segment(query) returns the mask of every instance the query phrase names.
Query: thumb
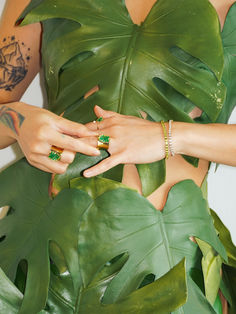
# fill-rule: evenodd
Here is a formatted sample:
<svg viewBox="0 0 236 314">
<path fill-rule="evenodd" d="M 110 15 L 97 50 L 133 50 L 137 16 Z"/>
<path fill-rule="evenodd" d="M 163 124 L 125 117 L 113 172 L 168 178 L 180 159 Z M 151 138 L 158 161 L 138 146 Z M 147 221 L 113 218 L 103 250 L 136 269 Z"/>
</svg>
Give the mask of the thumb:
<svg viewBox="0 0 236 314">
<path fill-rule="evenodd" d="M 109 118 L 117 114 L 116 112 L 105 110 L 101 108 L 102 107 L 96 105 L 94 108 L 94 111 L 96 115 L 99 119 L 99 117 L 105 118 Z"/>
</svg>

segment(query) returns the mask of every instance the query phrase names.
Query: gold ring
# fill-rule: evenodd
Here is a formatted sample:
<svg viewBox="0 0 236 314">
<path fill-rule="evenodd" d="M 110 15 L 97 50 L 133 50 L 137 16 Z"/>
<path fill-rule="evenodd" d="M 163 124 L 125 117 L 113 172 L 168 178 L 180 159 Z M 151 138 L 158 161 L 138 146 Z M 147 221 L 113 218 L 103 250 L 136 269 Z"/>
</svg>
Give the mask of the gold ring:
<svg viewBox="0 0 236 314">
<path fill-rule="evenodd" d="M 97 128 L 98 131 L 99 129 L 99 123 L 103 121 L 104 120 L 103 117 L 99 117 L 99 118 L 96 119 L 98 120 L 94 120 L 93 123 L 96 124 Z"/>
<path fill-rule="evenodd" d="M 50 152 L 48 156 L 51 160 L 58 161 L 60 161 L 62 153 L 65 150 L 61 148 L 53 145 L 52 144 Z"/>
<path fill-rule="evenodd" d="M 105 135 L 99 135 L 98 137 L 97 148 L 99 149 L 103 149 L 108 150 L 109 148 L 109 141 L 110 137 Z"/>
</svg>

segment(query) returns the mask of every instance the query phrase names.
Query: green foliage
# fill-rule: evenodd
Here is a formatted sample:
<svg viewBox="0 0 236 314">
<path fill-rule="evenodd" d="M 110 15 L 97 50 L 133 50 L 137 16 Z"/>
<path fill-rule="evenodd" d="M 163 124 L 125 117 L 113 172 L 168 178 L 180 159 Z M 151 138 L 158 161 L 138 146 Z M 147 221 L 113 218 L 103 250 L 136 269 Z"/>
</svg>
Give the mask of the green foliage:
<svg viewBox="0 0 236 314">
<path fill-rule="evenodd" d="M 171 189 L 163 212 L 157 211 L 146 198 L 119 183 L 122 178 L 122 165 L 96 178 L 86 179 L 81 177 L 83 171 L 109 155 L 105 151 L 98 159 L 78 154 L 65 175 L 56 176 L 53 187 L 60 192 L 51 200 L 48 191 L 50 175 L 32 167 L 23 159 L 0 174 L 0 206 L 9 205 L 11 209 L 8 214 L 0 223 L 0 311 L 23 314 L 98 313 L 105 314 L 134 313 L 153 314 L 158 308 L 158 313 L 191 314 L 215 314 L 212 304 L 219 282 L 218 273 L 216 279 L 216 286 L 212 285 L 212 279 L 219 269 L 219 259 L 227 260 L 226 252 L 217 235 L 200 189 L 190 180 L 181 181 Z M 158 0 L 145 21 L 139 27 L 132 22 L 125 6 L 124 0 L 116 1 L 104 0 L 33 0 L 22 15 L 24 24 L 42 21 L 44 30 L 42 54 L 49 101 L 49 109 L 81 124 L 94 120 L 93 104 L 128 115 L 141 116 L 141 111 L 146 112 L 149 119 L 155 121 L 173 119 L 177 121 L 195 122 L 187 115 L 195 105 L 204 111 L 199 122 L 223 121 L 225 114 L 223 108 L 227 86 L 232 97 L 233 93 L 226 81 L 232 79 L 227 74 L 233 60 L 234 48 L 230 46 L 235 34 L 230 31 L 229 21 L 225 27 L 223 45 L 216 12 L 208 0 Z M 144 196 L 148 195 L 165 181 L 165 161 L 137 166 L 142 183 Z M 219 236 L 226 239 L 230 266 L 224 266 L 224 280 L 229 283 L 231 296 L 235 296 L 235 255 L 227 233 L 223 227 Z M 197 238 L 203 253 L 203 267 L 207 299 L 198 285 L 199 278 L 192 279 L 191 274 L 200 272 L 199 261 L 202 256 L 197 244 L 188 239 L 193 236 Z M 97 84 L 100 90 L 84 100 L 84 95 Z M 198 161 L 188 156 L 186 160 L 196 166 Z M 235 6 L 233 6 L 228 16 L 231 21 Z M 232 302 L 230 310 L 233 314 L 236 305 Z"/>
<path fill-rule="evenodd" d="M 65 117 L 78 122 L 84 123 L 94 120 L 93 108 L 95 103 L 106 109 L 128 115 L 141 116 L 140 112 L 144 111 L 154 121 L 174 119 L 176 121 L 195 122 L 187 115 L 195 105 L 204 111 L 203 121 L 216 121 L 224 102 L 226 90 L 221 81 L 224 63 L 222 42 L 217 14 L 211 4 L 205 0 L 167 0 L 158 0 L 153 7 L 145 22 L 138 26 L 133 23 L 127 11 L 124 0 L 112 1 L 112 6 L 110 0 L 46 0 L 32 0 L 30 5 L 22 15 L 24 17 L 23 25 L 39 21 L 43 22 L 44 33 L 42 48 L 42 53 L 45 76 L 47 87 L 49 108 L 60 115 L 63 111 Z M 144 197 L 150 194 L 165 181 L 165 164 L 163 160 L 154 164 L 140 165 L 138 169 L 142 184 Z M 88 91 L 97 84 L 100 90 L 86 99 L 82 98 Z M 117 180 L 121 178 L 122 168 L 113 170 L 111 179 Z M 196 166 L 197 160 L 188 156 L 186 160 Z M 75 172 L 78 165 L 75 161 L 71 168 L 71 172 Z M 84 169 L 88 168 L 90 162 L 87 158 L 88 164 L 84 163 Z"/>
<path fill-rule="evenodd" d="M 221 278 L 221 274 L 222 258 L 210 245 L 205 242 L 201 240 L 196 238 L 196 240 L 203 254 L 202 263 L 202 268 L 204 277 L 205 287 L 205 291 L 206 297 L 208 300 L 212 305 L 215 303 L 220 286 Z"/>
<path fill-rule="evenodd" d="M 17 314 L 22 301 L 23 296 L 21 293 L 7 277 L 4 273 L 0 267 L 0 312 L 2 313 Z"/>
<path fill-rule="evenodd" d="M 219 237 L 225 248 L 228 256 L 228 261 L 224 263 L 223 268 L 223 280 L 220 287 L 223 294 L 229 303 L 230 304 L 229 311 L 230 314 L 236 314 L 236 248 L 232 241 L 230 233 L 215 212 L 212 209 L 211 212 L 216 230 L 219 232 Z"/>
<path fill-rule="evenodd" d="M 61 313 L 66 306 L 71 312 L 81 310 L 88 305 L 103 309 L 100 300 L 116 313 L 118 304 L 120 308 L 130 307 L 134 310 L 139 303 L 132 304 L 135 299 L 140 300 L 143 292 L 150 303 L 145 313 L 151 313 L 153 309 L 160 307 L 166 308 L 173 307 L 171 311 L 185 303 L 188 290 L 188 301 L 184 306 L 180 313 L 188 313 L 192 303 L 201 308 L 204 313 L 209 313 L 210 305 L 200 290 L 187 274 L 188 287 L 184 289 L 186 272 L 195 267 L 199 251 L 197 245 L 189 240 L 189 236 L 195 236 L 209 243 L 225 259 L 225 250 L 219 241 L 200 189 L 190 180 L 181 181 L 172 188 L 163 212 L 156 211 L 150 202 L 136 192 L 108 179 L 101 178 L 85 179 L 79 178 L 71 180 L 70 187 L 63 190 L 53 199 L 48 198 L 50 175 L 28 165 L 23 159 L 3 172 L 0 176 L 0 206 L 7 205 L 11 206 L 11 211 L 0 223 L 0 237 L 4 240 L 0 241 L 0 266 L 9 278 L 14 282 L 19 263 L 24 259 L 27 263 L 27 277 L 23 301 L 19 313 L 36 313 L 44 309 L 47 301 L 52 313 Z M 148 274 L 154 274 L 156 281 L 136 291 Z M 169 298 L 155 300 L 157 294 L 165 294 L 166 289 L 170 289 Z M 186 257 L 186 271 L 182 261 Z M 116 256 L 124 256 L 113 262 Z M 110 312 L 104 307 L 104 313 Z M 169 286 L 170 281 L 174 284 Z M 179 294 L 175 293 L 179 289 Z"/>
</svg>

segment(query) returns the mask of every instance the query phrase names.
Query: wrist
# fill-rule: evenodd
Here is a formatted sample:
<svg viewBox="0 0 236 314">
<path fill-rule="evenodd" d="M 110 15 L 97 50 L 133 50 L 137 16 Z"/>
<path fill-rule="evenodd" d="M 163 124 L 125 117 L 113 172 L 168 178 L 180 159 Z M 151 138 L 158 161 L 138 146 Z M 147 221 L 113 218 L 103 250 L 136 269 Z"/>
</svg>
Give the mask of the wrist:
<svg viewBox="0 0 236 314">
<path fill-rule="evenodd" d="M 172 124 L 172 131 L 171 129 L 172 137 L 172 147 L 174 154 L 186 154 L 186 148 L 188 145 L 189 140 L 189 136 L 190 136 L 188 127 L 189 123 L 180 122 L 176 121 L 173 121 Z"/>
<path fill-rule="evenodd" d="M 20 105 L 21 106 L 19 102 L 16 102 L 12 103 L 0 104 L 0 126 L 2 130 L 1 134 L 2 136 L 3 137 L 8 138 L 13 140 L 17 140 L 19 134 L 19 130 L 21 126 L 25 119 L 25 118 L 18 109 L 20 109 Z"/>
</svg>

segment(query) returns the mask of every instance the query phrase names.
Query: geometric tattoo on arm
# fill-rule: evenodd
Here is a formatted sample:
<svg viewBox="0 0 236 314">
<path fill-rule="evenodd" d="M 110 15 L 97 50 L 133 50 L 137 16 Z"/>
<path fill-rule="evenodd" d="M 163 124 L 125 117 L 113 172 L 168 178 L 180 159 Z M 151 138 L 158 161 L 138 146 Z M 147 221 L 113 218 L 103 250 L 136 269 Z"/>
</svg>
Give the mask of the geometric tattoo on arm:
<svg viewBox="0 0 236 314">
<path fill-rule="evenodd" d="M 12 109 L 4 105 L 3 104 L 0 108 L 0 122 L 11 129 L 15 134 L 19 135 L 19 131 L 22 124 L 25 119 L 25 117 L 19 113 Z"/>
<path fill-rule="evenodd" d="M 25 46 L 24 43 L 20 43 L 15 40 L 15 36 L 11 36 L 7 45 L 4 45 L 0 50 L 0 89 L 5 89 L 6 91 L 10 91 L 18 84 L 22 81 L 28 72 L 26 64 L 20 46 Z M 25 58 L 28 62 L 30 60 L 30 56 L 26 54 Z M 5 44 L 8 38 L 4 38 L 3 41 Z M 30 48 L 27 49 L 30 51 Z"/>
</svg>

